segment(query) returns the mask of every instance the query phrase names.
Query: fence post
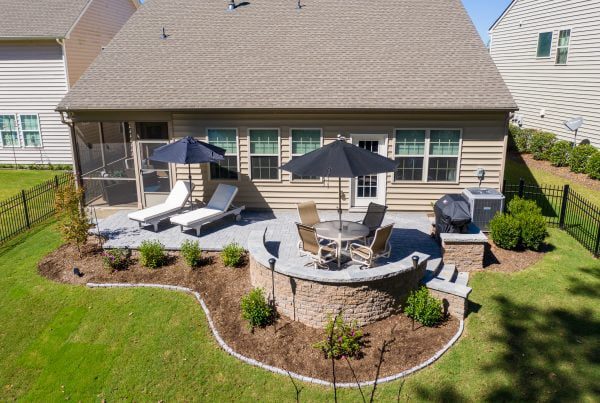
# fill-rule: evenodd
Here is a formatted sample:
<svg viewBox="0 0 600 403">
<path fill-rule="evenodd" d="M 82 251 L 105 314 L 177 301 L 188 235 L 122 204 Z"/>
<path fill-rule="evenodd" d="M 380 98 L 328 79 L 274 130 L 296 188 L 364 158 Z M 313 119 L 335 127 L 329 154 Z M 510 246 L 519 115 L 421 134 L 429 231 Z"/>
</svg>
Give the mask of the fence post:
<svg viewBox="0 0 600 403">
<path fill-rule="evenodd" d="M 518 196 L 523 199 L 524 191 L 525 182 L 523 178 L 520 178 L 519 181 Z"/>
<path fill-rule="evenodd" d="M 25 219 L 27 228 L 30 228 L 30 222 L 28 209 L 27 204 L 27 200 L 25 191 L 24 188 L 21 192 L 22 199 L 23 203 Z"/>
<path fill-rule="evenodd" d="M 55 175 L 54 180 L 56 190 L 57 188 L 58 190 L 59 184 L 59 180 L 58 175 Z"/>
<path fill-rule="evenodd" d="M 598 230 L 596 238 L 594 257 L 600 257 L 600 222 L 599 224 Z"/>
<path fill-rule="evenodd" d="M 563 187 L 563 194 L 561 208 L 559 220 L 559 227 L 564 230 L 566 212 L 567 210 L 568 197 L 570 189 L 570 186 L 566 183 Z"/>
</svg>

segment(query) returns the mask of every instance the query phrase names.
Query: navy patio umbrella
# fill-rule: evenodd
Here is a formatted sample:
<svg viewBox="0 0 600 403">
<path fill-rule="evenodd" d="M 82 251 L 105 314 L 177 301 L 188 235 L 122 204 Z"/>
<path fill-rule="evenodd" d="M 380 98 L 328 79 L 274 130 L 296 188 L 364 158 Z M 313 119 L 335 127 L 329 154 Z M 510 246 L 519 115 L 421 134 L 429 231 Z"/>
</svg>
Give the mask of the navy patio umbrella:
<svg viewBox="0 0 600 403">
<path fill-rule="evenodd" d="M 339 135 L 337 140 L 316 150 L 295 158 L 289 162 L 280 167 L 280 169 L 299 175 L 305 176 L 338 177 L 338 212 L 340 223 L 342 214 L 341 203 L 341 178 L 353 178 L 362 176 L 394 171 L 398 164 L 397 162 L 385 157 L 347 142 Z"/>
<path fill-rule="evenodd" d="M 191 164 L 198 163 L 217 162 L 223 160 L 226 150 L 216 146 L 198 140 L 190 136 L 184 138 L 157 148 L 149 158 L 155 161 L 171 163 L 188 164 L 188 178 L 191 190 L 192 187 Z"/>
</svg>

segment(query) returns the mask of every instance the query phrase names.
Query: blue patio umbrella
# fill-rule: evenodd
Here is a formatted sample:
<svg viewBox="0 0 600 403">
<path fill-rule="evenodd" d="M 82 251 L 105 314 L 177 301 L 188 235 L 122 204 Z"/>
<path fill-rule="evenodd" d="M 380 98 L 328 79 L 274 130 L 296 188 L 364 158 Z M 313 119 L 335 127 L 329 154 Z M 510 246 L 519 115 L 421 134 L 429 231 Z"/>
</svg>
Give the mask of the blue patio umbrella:
<svg viewBox="0 0 600 403">
<path fill-rule="evenodd" d="M 217 162 L 223 160 L 226 150 L 216 146 L 198 140 L 190 136 L 188 136 L 172 143 L 167 144 L 156 149 L 148 159 L 161 162 L 184 164 L 188 165 L 188 178 L 191 190 L 192 186 L 191 164 L 198 163 L 204 163 Z"/>
</svg>

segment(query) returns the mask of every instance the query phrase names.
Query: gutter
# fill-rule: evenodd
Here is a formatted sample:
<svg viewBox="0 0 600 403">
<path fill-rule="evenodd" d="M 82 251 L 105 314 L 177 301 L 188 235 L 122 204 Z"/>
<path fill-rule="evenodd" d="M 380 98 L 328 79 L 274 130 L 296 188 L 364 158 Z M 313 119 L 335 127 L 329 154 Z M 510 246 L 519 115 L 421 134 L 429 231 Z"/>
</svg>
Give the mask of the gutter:
<svg viewBox="0 0 600 403">
<path fill-rule="evenodd" d="M 75 180 L 78 187 L 83 188 L 83 184 L 81 174 L 82 170 L 81 170 L 79 150 L 76 143 L 76 137 L 74 123 L 69 115 L 64 112 L 60 112 L 61 122 L 69 127 L 70 131 L 70 140 L 73 156 L 73 165 Z"/>
</svg>

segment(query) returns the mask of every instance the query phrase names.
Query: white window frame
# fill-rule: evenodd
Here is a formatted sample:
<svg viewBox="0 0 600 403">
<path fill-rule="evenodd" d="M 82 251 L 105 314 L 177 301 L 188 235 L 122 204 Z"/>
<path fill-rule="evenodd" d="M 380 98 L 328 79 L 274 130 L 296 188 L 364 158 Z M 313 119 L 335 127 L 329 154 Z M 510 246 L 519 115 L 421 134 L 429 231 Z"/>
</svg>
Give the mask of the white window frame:
<svg viewBox="0 0 600 403">
<path fill-rule="evenodd" d="M 19 131 L 20 126 L 17 113 L 7 112 L 0 112 L 0 115 L 5 116 L 13 116 L 14 118 L 15 126 L 16 124 L 15 130 L 17 134 L 17 145 L 4 145 L 3 136 L 2 137 L 2 132 L 0 129 L 0 148 L 22 148 L 22 144 Z"/>
<path fill-rule="evenodd" d="M 537 39 L 535 51 L 536 57 L 536 59 L 551 59 L 552 57 L 552 53 L 554 37 L 554 31 L 552 30 L 544 30 L 542 31 L 538 31 L 537 34 Z M 550 47 L 550 51 L 548 55 L 549 56 L 539 56 L 537 55 L 539 47 L 540 41 L 540 35 L 544 33 L 549 33 L 551 34 Z"/>
<path fill-rule="evenodd" d="M 207 127 L 205 134 L 206 142 L 210 144 L 209 135 L 209 130 L 234 130 L 236 138 L 236 152 L 235 156 L 237 157 L 237 179 L 223 178 L 213 178 L 212 175 L 210 166 L 209 164 L 208 174 L 209 180 L 221 181 L 230 182 L 237 182 L 241 180 L 241 172 L 240 165 L 241 167 L 240 158 L 240 144 L 239 133 L 238 128 L 230 127 Z M 232 156 L 233 154 L 226 152 L 223 156 Z"/>
<path fill-rule="evenodd" d="M 43 142 L 42 135 L 40 118 L 38 113 L 18 113 L 18 135 L 20 135 L 23 148 L 43 148 Z M 40 142 L 40 145 L 38 146 L 35 145 L 31 146 L 26 145 L 25 136 L 24 132 L 29 130 L 24 130 L 22 126 L 22 121 L 21 116 L 23 115 L 36 116 L 38 126 L 38 130 Z"/>
<path fill-rule="evenodd" d="M 563 28 L 559 28 L 556 36 L 557 38 L 556 54 L 554 58 L 554 64 L 557 66 L 563 66 L 568 64 L 569 58 L 571 41 L 573 34 L 573 29 L 570 27 L 565 27 Z M 567 46 L 559 46 L 560 40 L 560 33 L 563 31 L 569 31 L 569 42 Z M 558 63 L 559 49 L 563 49 L 564 48 L 568 49 L 567 50 L 567 57 L 565 61 L 565 63 Z"/>
<path fill-rule="evenodd" d="M 293 151 L 293 143 L 292 145 L 293 137 L 293 130 L 318 130 L 320 133 L 320 147 L 323 147 L 324 143 L 323 129 L 314 127 L 293 127 L 289 129 L 289 145 L 290 155 L 289 162 L 295 157 L 299 157 L 305 154 L 294 154 Z M 318 179 L 294 179 L 292 173 L 289 173 L 289 179 L 290 183 L 323 183 L 323 177 L 319 177 Z"/>
<path fill-rule="evenodd" d="M 392 177 L 392 183 L 401 184 L 407 184 L 407 185 L 420 183 L 435 184 L 460 184 L 461 163 L 463 140 L 463 128 L 441 128 L 437 127 L 427 128 L 421 127 L 417 128 L 413 127 L 409 128 L 405 127 L 398 127 L 393 129 L 393 158 L 400 157 L 408 157 L 404 155 L 396 155 L 396 132 L 399 130 L 425 130 L 425 144 L 422 180 L 420 181 L 395 180 L 395 171 Z M 459 136 L 458 155 L 455 156 L 430 154 L 431 132 L 436 130 L 446 130 L 459 131 Z M 449 158 L 447 157 L 457 158 L 457 164 L 456 181 L 428 181 L 429 162 L 431 157 L 436 158 Z"/>
<path fill-rule="evenodd" d="M 270 157 L 276 156 L 272 154 L 253 154 L 251 150 L 251 131 L 258 130 L 272 130 L 277 131 L 277 135 L 278 139 L 277 142 L 278 146 L 277 161 L 278 161 L 277 165 L 281 167 L 281 132 L 279 128 L 269 127 L 251 127 L 246 130 L 247 134 L 248 144 L 248 164 L 249 170 L 248 174 L 250 179 L 254 182 L 281 182 L 281 170 L 278 169 L 278 177 L 275 179 L 269 179 L 253 178 L 252 173 L 252 156 L 259 157 L 263 156 Z"/>
</svg>

